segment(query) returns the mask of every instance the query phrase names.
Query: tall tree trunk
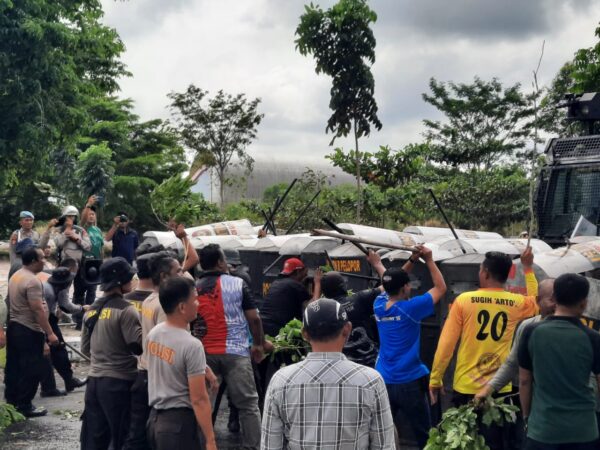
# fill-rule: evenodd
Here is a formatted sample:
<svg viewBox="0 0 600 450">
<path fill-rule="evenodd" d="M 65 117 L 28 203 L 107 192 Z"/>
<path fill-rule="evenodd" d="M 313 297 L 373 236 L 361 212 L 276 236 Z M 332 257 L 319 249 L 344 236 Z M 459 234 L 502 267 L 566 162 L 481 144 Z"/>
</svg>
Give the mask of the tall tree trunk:
<svg viewBox="0 0 600 450">
<path fill-rule="evenodd" d="M 224 173 L 224 169 L 219 168 L 218 172 L 219 182 L 219 186 L 220 206 L 220 210 L 223 211 L 224 209 L 224 184 L 225 178 Z"/>
<path fill-rule="evenodd" d="M 356 221 L 359 225 L 361 222 L 362 200 L 361 172 L 361 163 L 358 142 L 358 137 L 357 130 L 356 119 L 354 119 L 354 130 L 356 157 L 356 166 L 357 188 L 357 204 Z"/>
</svg>

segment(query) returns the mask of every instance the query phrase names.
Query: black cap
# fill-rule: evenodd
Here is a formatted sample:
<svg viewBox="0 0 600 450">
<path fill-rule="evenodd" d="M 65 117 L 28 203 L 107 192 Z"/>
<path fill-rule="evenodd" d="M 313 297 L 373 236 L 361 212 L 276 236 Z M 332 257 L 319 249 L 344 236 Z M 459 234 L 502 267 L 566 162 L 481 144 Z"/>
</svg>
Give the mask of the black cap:
<svg viewBox="0 0 600 450">
<path fill-rule="evenodd" d="M 48 283 L 55 285 L 62 285 L 70 283 L 74 279 L 75 275 L 66 267 L 58 267 L 53 270 L 51 275 L 48 279 Z"/>
<path fill-rule="evenodd" d="M 332 271 L 324 274 L 321 281 L 321 289 L 323 296 L 330 298 L 335 298 L 347 295 L 347 287 L 345 278 L 341 274 L 337 272 Z"/>
<path fill-rule="evenodd" d="M 328 334 L 327 331 L 334 332 L 342 328 L 348 321 L 348 317 L 344 308 L 335 300 L 327 298 L 321 298 L 310 303 L 305 309 L 303 317 L 303 325 L 309 335 L 314 335 L 318 329 L 318 334 Z"/>
<path fill-rule="evenodd" d="M 132 279 L 136 272 L 127 261 L 124 257 L 115 257 L 107 260 L 100 266 L 100 272 L 101 290 L 106 291 L 127 283 Z"/>
<path fill-rule="evenodd" d="M 395 267 L 386 270 L 383 275 L 382 279 L 382 283 L 384 288 L 387 293 L 393 295 L 397 294 L 400 289 L 410 282 L 409 276 L 407 272 L 400 268 Z"/>
</svg>

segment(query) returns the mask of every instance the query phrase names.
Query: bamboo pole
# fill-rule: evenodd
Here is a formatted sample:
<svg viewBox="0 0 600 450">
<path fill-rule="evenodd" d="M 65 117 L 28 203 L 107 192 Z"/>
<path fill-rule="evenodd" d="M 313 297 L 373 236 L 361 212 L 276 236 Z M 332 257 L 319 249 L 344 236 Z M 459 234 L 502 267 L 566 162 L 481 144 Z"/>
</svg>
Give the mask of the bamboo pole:
<svg viewBox="0 0 600 450">
<path fill-rule="evenodd" d="M 402 250 L 407 251 L 414 252 L 418 251 L 415 247 L 411 246 L 407 246 L 399 244 L 385 243 L 375 241 L 365 238 L 359 237 L 361 236 L 343 234 L 331 231 L 319 229 L 314 229 L 313 234 L 317 235 L 330 237 L 348 241 L 354 243 L 360 243 L 385 248 Z"/>
</svg>

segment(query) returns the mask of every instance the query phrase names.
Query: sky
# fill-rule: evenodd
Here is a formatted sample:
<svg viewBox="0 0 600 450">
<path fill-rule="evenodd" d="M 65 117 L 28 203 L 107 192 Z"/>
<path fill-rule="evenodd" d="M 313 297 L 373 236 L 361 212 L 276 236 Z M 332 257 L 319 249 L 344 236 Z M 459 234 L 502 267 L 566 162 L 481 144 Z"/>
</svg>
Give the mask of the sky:
<svg viewBox="0 0 600 450">
<path fill-rule="evenodd" d="M 167 94 L 172 91 L 183 92 L 191 83 L 214 94 L 219 88 L 230 94 L 245 93 L 248 98 L 261 98 L 260 110 L 265 116 L 258 130 L 258 137 L 247 150 L 257 161 L 273 159 L 308 162 L 321 159 L 333 150 L 329 145 L 332 136 L 324 133 L 329 114 L 330 79 L 325 75 L 316 75 L 314 58 L 301 56 L 295 49 L 295 29 L 304 10 L 305 0 L 102 0 L 105 13 L 104 22 L 118 31 L 127 48 L 122 58 L 133 76 L 122 80 L 120 96 L 134 99 L 136 113 L 144 120 L 170 117 Z M 591 46 L 597 41 L 594 31 L 600 19 L 600 0 L 372 0 L 369 4 L 379 17 L 373 28 L 376 41 L 376 61 L 372 68 L 375 81 L 375 95 L 383 128 L 360 141 L 361 151 L 375 151 L 381 144 L 396 148 L 423 140 L 423 119 L 440 119 L 437 110 L 421 100 L 432 76 L 440 81 L 471 82 L 476 75 L 485 80 L 496 77 L 506 85 L 520 82 L 525 90 L 532 90 L 532 72 L 536 67 L 544 40 L 545 49 L 538 77 L 540 84 L 549 84 L 564 62 L 570 60 L 577 49 Z M 334 144 L 348 150 L 353 147 L 352 139 L 337 139 Z M 325 9 L 335 2 L 312 0 Z"/>
</svg>

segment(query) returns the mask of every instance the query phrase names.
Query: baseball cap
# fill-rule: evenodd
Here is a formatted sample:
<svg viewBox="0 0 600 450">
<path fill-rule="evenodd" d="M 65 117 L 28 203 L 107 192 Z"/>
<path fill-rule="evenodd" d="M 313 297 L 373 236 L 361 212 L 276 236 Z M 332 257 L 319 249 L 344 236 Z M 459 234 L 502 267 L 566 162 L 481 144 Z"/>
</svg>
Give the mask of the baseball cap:
<svg viewBox="0 0 600 450">
<path fill-rule="evenodd" d="M 21 211 L 19 217 L 21 219 L 25 218 L 29 218 L 34 219 L 34 214 L 29 211 L 23 210 L 25 211 Z"/>
<path fill-rule="evenodd" d="M 285 261 L 281 274 L 288 275 L 292 273 L 297 270 L 306 268 L 302 261 L 298 258 L 290 258 Z"/>
<path fill-rule="evenodd" d="M 382 283 L 384 288 L 386 292 L 391 293 L 396 293 L 403 287 L 411 281 L 407 272 L 400 268 L 395 267 L 386 270 L 382 277 Z"/>
<path fill-rule="evenodd" d="M 335 300 L 327 298 L 321 298 L 313 302 L 309 303 L 304 312 L 303 319 L 303 325 L 309 335 L 315 337 L 315 335 L 329 335 L 342 328 L 348 321 L 348 317 L 344 308 Z"/>
</svg>

